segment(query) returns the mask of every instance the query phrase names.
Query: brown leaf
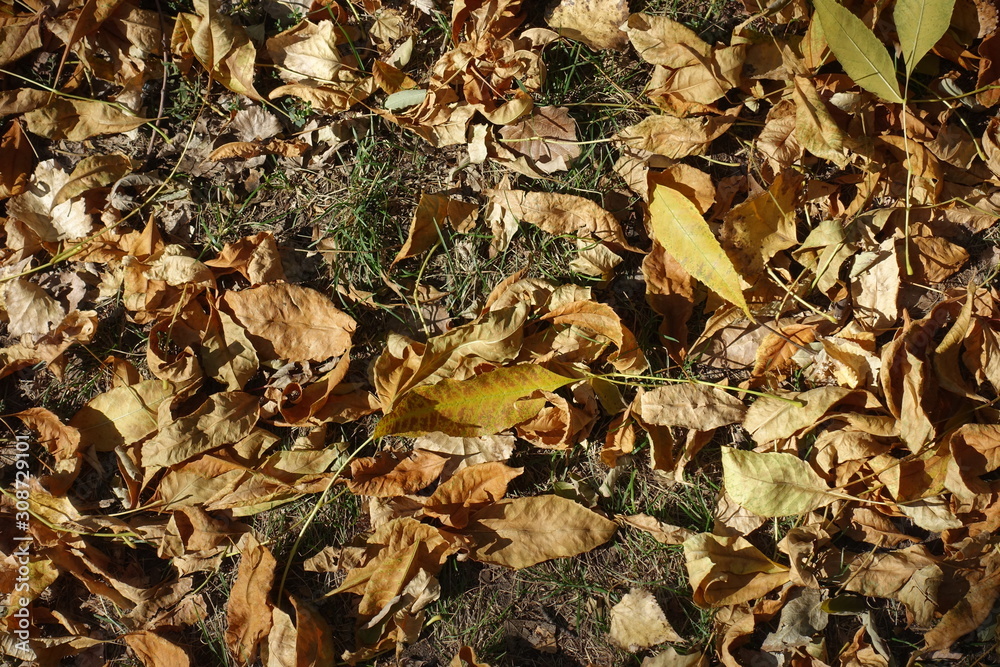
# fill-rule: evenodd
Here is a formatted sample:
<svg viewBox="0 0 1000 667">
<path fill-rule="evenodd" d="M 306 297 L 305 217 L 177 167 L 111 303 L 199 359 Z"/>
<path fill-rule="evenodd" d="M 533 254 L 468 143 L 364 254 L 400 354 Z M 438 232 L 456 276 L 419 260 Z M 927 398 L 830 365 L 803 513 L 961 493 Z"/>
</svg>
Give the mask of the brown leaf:
<svg viewBox="0 0 1000 667">
<path fill-rule="evenodd" d="M 308 151 L 309 145 L 302 141 L 294 141 L 279 139 L 271 139 L 265 143 L 240 141 L 226 143 L 213 150 L 205 160 L 216 161 L 238 158 L 246 159 L 263 155 L 278 155 L 286 157 L 300 157 Z"/>
<path fill-rule="evenodd" d="M 480 561 L 520 569 L 554 558 L 574 556 L 593 549 L 609 540 L 617 528 L 616 524 L 570 500 L 552 494 L 499 501 L 473 514 L 470 523 L 462 532 L 472 540 L 471 557 Z"/>
<path fill-rule="evenodd" d="M 805 432 L 813 428 L 832 407 L 838 403 L 852 397 L 853 392 L 849 389 L 841 387 L 825 386 L 803 392 L 792 392 L 758 398 L 745 414 L 744 426 L 758 444 L 762 444 Z"/>
<path fill-rule="evenodd" d="M 262 360 L 283 359 L 290 361 L 323 360 L 344 354 L 351 347 L 351 338 L 356 326 L 355 321 L 335 307 L 328 298 L 312 289 L 288 284 L 275 284 L 256 287 L 238 292 L 228 290 L 220 301 L 220 307 L 231 315 L 248 333 Z"/>
<path fill-rule="evenodd" d="M 141 440 L 158 428 L 157 413 L 162 402 L 171 398 L 177 390 L 174 386 L 161 380 L 145 380 L 137 385 L 116 388 L 97 396 L 90 401 L 71 418 L 68 425 L 80 431 L 82 447 L 96 446 L 98 451 L 110 451 L 119 446 L 129 445 Z"/>
<path fill-rule="evenodd" d="M 227 606 L 228 625 L 225 635 L 226 644 L 236 659 L 245 664 L 253 663 L 256 658 L 258 646 L 267 636 L 272 626 L 269 595 L 274 579 L 277 562 L 267 547 L 263 545 L 250 533 L 247 537 L 241 552 L 241 556 L 236 578 L 230 591 Z"/>
<path fill-rule="evenodd" d="M 134 165 L 131 159 L 122 154 L 87 156 L 77 164 L 67 181 L 63 184 L 54 197 L 53 206 L 56 207 L 66 201 L 74 199 L 91 190 L 108 186 L 114 183 L 133 170 Z"/>
<path fill-rule="evenodd" d="M 654 115 L 618 133 L 617 138 L 628 146 L 668 158 L 678 159 L 691 155 L 701 155 L 706 152 L 710 143 L 726 132 L 737 119 L 732 114 L 707 118 L 679 118 L 668 115 Z"/>
<path fill-rule="evenodd" d="M 641 397 L 641 415 L 644 422 L 665 426 L 676 426 L 705 431 L 741 421 L 746 413 L 747 408 L 738 398 L 720 389 L 704 385 L 688 383 L 679 383 L 656 388 L 645 393 Z"/>
<path fill-rule="evenodd" d="M 145 667 L 187 667 L 190 663 L 189 655 L 180 647 L 152 631 L 146 630 L 125 634 L 123 638 L 125 642 L 133 651 Z"/>
<path fill-rule="evenodd" d="M 662 544 L 673 545 L 681 544 L 696 533 L 685 528 L 664 523 L 647 514 L 639 514 L 630 516 L 617 516 L 616 519 L 622 524 L 634 527 L 647 533 Z"/>
<path fill-rule="evenodd" d="M 42 43 L 40 29 L 42 24 L 33 17 L 22 17 L 6 19 L 0 25 L 0 67 L 4 67 L 37 49 L 42 47 Z"/>
<path fill-rule="evenodd" d="M 632 249 L 625 239 L 620 225 L 613 215 L 590 200 L 575 196 L 540 192 L 530 192 L 518 190 L 495 190 L 488 192 L 495 203 L 511 212 L 516 218 L 537 226 L 548 233 L 556 235 L 576 235 L 618 245 L 628 249 Z"/>
<path fill-rule="evenodd" d="M 805 77 L 797 76 L 794 81 L 793 96 L 796 106 L 795 137 L 804 148 L 814 155 L 822 159 L 830 160 L 842 168 L 848 164 L 849 160 L 844 151 L 845 135 L 833 118 L 811 80 Z"/>
<path fill-rule="evenodd" d="M 413 449 L 422 449 L 448 455 L 448 460 L 440 478 L 446 480 L 462 469 L 482 463 L 508 460 L 514 452 L 515 439 L 513 436 L 493 435 L 474 437 L 454 437 L 439 433 L 430 433 L 415 439 Z"/>
<path fill-rule="evenodd" d="M 633 653 L 668 641 L 673 642 L 683 641 L 670 624 L 653 594 L 647 590 L 633 588 L 610 610 L 610 628 L 609 637 L 612 643 Z"/>
<path fill-rule="evenodd" d="M 235 271 L 240 273 L 254 286 L 266 283 L 286 281 L 278 247 L 273 234 L 269 232 L 260 232 L 255 235 L 245 237 L 235 242 L 227 243 L 217 258 L 206 261 L 206 265 L 214 269 L 217 276 Z"/>
<path fill-rule="evenodd" d="M 610 306 L 590 301 L 575 301 L 554 309 L 541 318 L 561 327 L 572 327 L 581 331 L 580 336 L 592 338 L 603 337 L 611 340 L 618 348 L 618 352 L 610 355 L 609 360 L 618 371 L 625 373 L 640 373 L 648 368 L 648 363 L 633 334 L 625 327 L 620 318 Z"/>
<path fill-rule="evenodd" d="M 191 414 L 176 420 L 142 445 L 142 464 L 147 467 L 167 467 L 184 461 L 204 452 L 237 442 L 249 434 L 257 420 L 259 411 L 258 397 L 239 391 L 214 394 Z"/>
<path fill-rule="evenodd" d="M 35 165 L 35 155 L 25 136 L 20 121 L 12 120 L 0 140 L 0 200 L 21 194 L 27 189 L 28 182 Z"/>
<path fill-rule="evenodd" d="M 693 597 L 696 604 L 703 607 L 716 607 L 736 604 L 762 597 L 770 591 L 783 585 L 789 580 L 789 569 L 772 561 L 742 537 L 721 537 L 707 533 L 701 533 L 685 541 L 683 545 L 690 584 L 694 590 Z"/>
<path fill-rule="evenodd" d="M 438 518 L 447 526 L 460 529 L 468 524 L 470 513 L 501 500 L 506 493 L 508 483 L 523 472 L 523 468 L 512 468 L 499 462 L 492 462 L 470 466 L 456 472 L 454 476 L 442 483 L 424 503 L 423 511 L 425 515 Z"/>
<path fill-rule="evenodd" d="M 58 168 L 54 160 L 48 160 L 38 164 L 27 189 L 7 201 L 7 214 L 23 222 L 43 241 L 52 242 L 80 238 L 88 235 L 93 227 L 93 219 L 87 211 L 87 205 L 83 200 L 67 201 L 57 205 L 54 196 L 69 182 L 70 176 Z"/>
<path fill-rule="evenodd" d="M 530 115 L 515 124 L 503 127 L 500 131 L 503 146 L 513 152 L 529 158 L 533 167 L 546 174 L 568 170 L 574 161 L 581 153 L 581 147 L 577 140 L 577 125 L 566 107 L 547 106 L 535 108 Z"/>
<path fill-rule="evenodd" d="M 757 351 L 752 376 L 756 378 L 769 373 L 782 374 L 789 370 L 792 364 L 792 358 L 799 350 L 813 342 L 816 337 L 816 325 L 794 324 L 779 329 L 765 337 Z"/>
<path fill-rule="evenodd" d="M 83 141 L 94 136 L 106 134 L 119 134 L 128 132 L 150 121 L 152 119 L 138 117 L 116 105 L 104 101 L 70 99 L 57 97 L 43 107 L 29 112 L 23 117 L 29 131 L 37 135 L 53 140 Z"/>
<path fill-rule="evenodd" d="M 796 172 L 784 172 L 776 178 L 767 191 L 733 208 L 726 214 L 720 234 L 722 246 L 740 274 L 751 279 L 763 274 L 768 261 L 780 251 L 796 245 L 796 211 L 799 205 L 804 177 Z"/>
<path fill-rule="evenodd" d="M 546 23 L 564 37 L 582 42 L 591 48 L 597 50 L 611 49 L 624 52 L 628 43 L 628 36 L 619 27 L 629 19 L 628 3 L 624 0 L 561 0 L 558 4 L 549 7 L 546 16 Z"/>
<path fill-rule="evenodd" d="M 447 460 L 443 455 L 421 450 L 417 450 L 405 457 L 399 459 L 390 452 L 386 452 L 377 457 L 355 459 L 351 463 L 351 478 L 348 482 L 348 486 L 354 494 L 381 497 L 393 497 L 414 493 L 428 486 L 438 478 Z"/>
<path fill-rule="evenodd" d="M 447 225 L 460 232 L 468 232 L 474 227 L 479 208 L 474 205 L 439 194 L 429 194 L 423 193 L 413 216 L 407 240 L 393 261 L 392 266 L 404 259 L 419 255 L 439 242 L 441 229 Z"/>
<path fill-rule="evenodd" d="M 665 16 L 657 16 L 637 13 L 630 16 L 626 24 L 621 28 L 627 33 L 629 39 L 641 58 L 651 64 L 674 68 L 681 67 L 688 62 L 692 54 L 708 58 L 712 48 L 691 29 Z"/>
</svg>

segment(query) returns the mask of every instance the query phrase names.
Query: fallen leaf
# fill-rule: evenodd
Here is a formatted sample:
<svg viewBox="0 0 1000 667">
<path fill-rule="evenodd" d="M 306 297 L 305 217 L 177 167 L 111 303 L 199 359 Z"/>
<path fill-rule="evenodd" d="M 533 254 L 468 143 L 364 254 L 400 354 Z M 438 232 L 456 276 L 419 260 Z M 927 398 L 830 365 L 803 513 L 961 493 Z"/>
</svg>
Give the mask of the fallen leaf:
<svg viewBox="0 0 1000 667">
<path fill-rule="evenodd" d="M 388 451 L 377 457 L 356 459 L 351 462 L 351 478 L 348 483 L 348 488 L 355 494 L 379 497 L 392 497 L 415 493 L 428 486 L 438 478 L 447 460 L 445 456 L 422 450 L 417 450 L 404 457 L 397 457 Z"/>
<path fill-rule="evenodd" d="M 546 14 L 546 23 L 564 37 L 582 42 L 591 48 L 597 50 L 611 49 L 624 52 L 628 43 L 628 35 L 619 28 L 630 17 L 627 0 L 562 0 L 549 8 Z"/>
<path fill-rule="evenodd" d="M 646 118 L 639 123 L 623 130 L 615 137 L 628 146 L 672 159 L 678 159 L 692 155 L 702 155 L 707 151 L 709 144 L 726 132 L 736 119 L 732 116 L 719 116 L 708 118 L 679 118 L 667 115 L 654 115 Z"/>
<path fill-rule="evenodd" d="M 239 391 L 213 394 L 196 410 L 189 415 L 177 419 L 142 445 L 142 464 L 147 467 L 167 467 L 220 447 L 237 442 L 247 436 L 258 419 L 259 407 L 258 397 Z"/>
<path fill-rule="evenodd" d="M 226 608 L 228 621 L 225 637 L 226 644 L 236 659 L 245 664 L 253 663 L 256 658 L 259 644 L 265 640 L 271 628 L 271 605 L 268 599 L 273 582 L 277 563 L 270 550 L 259 542 L 251 532 L 243 546 L 236 578 L 231 587 Z"/>
<path fill-rule="evenodd" d="M 830 489 L 825 481 L 805 462 L 791 454 L 783 453 L 763 453 L 739 450 L 725 446 L 722 450 L 723 475 L 726 492 L 735 501 L 752 512 L 764 517 L 799 516 L 829 504 L 841 497 Z"/>
<path fill-rule="evenodd" d="M 652 389 L 644 393 L 640 400 L 641 419 L 648 423 L 666 426 L 676 426 L 705 431 L 742 421 L 747 409 L 745 405 L 736 397 L 718 388 L 694 383 L 678 383 Z"/>
<path fill-rule="evenodd" d="M 177 390 L 171 383 L 153 378 L 134 385 L 118 387 L 93 398 L 70 419 L 68 425 L 80 431 L 82 447 L 95 446 L 98 451 L 110 451 L 119 446 L 130 445 L 143 439 L 158 428 L 157 412 L 162 402 L 171 398 Z"/>
<path fill-rule="evenodd" d="M 152 631 L 145 630 L 124 635 L 123 639 L 136 655 L 145 667 L 187 667 L 190 663 L 190 659 L 187 653 L 180 647 Z"/>
<path fill-rule="evenodd" d="M 433 432 L 442 432 L 450 436 L 471 437 L 496 434 L 536 414 L 545 402 L 542 398 L 528 398 L 537 390 L 552 391 L 574 381 L 536 365 L 519 365 L 493 370 L 465 381 L 444 380 L 434 385 L 414 388 L 380 421 L 375 430 L 375 437 L 390 435 L 420 435 Z"/>
<path fill-rule="evenodd" d="M 22 117 L 29 131 L 42 137 L 53 140 L 83 141 L 97 135 L 126 133 L 148 122 L 152 119 L 138 117 L 117 105 L 105 101 L 73 99 L 56 97 L 45 106 L 27 113 Z"/>
<path fill-rule="evenodd" d="M 530 159 L 533 167 L 546 174 L 569 170 L 574 161 L 581 153 L 581 147 L 577 139 L 577 126 L 575 120 L 570 116 L 566 107 L 545 106 L 535 108 L 530 115 L 515 124 L 506 126 L 500 129 L 501 142 L 506 149 Z"/>
<path fill-rule="evenodd" d="M 692 202 L 680 193 L 670 188 L 658 185 L 653 189 L 650 213 L 654 236 L 690 275 L 701 281 L 726 300 L 738 306 L 749 316 L 750 312 L 742 291 L 740 279 L 732 264 L 706 222 Z"/>
<path fill-rule="evenodd" d="M 668 641 L 673 642 L 683 641 L 670 624 L 653 594 L 647 590 L 633 588 L 610 610 L 610 626 L 609 637 L 612 643 L 633 653 Z"/>
<path fill-rule="evenodd" d="M 440 484 L 431 496 L 424 501 L 423 514 L 437 518 L 445 525 L 453 528 L 462 529 L 468 524 L 470 513 L 501 500 L 506 493 L 509 482 L 522 474 L 524 468 L 512 468 L 500 462 L 490 462 L 467 467 L 460 470 L 448 480 Z"/>
<path fill-rule="evenodd" d="M 624 237 L 620 224 L 610 213 L 592 201 L 578 196 L 539 192 L 531 192 L 516 190 L 494 190 L 489 193 L 493 201 L 521 220 L 537 226 L 547 233 L 558 235 L 574 235 L 614 244 L 631 249 Z"/>
<path fill-rule="evenodd" d="M 772 561 L 742 537 L 721 537 L 707 533 L 701 533 L 686 540 L 683 545 L 688 574 L 695 603 L 703 607 L 719 607 L 737 604 L 759 598 L 788 582 L 790 577 L 788 568 Z"/>
<path fill-rule="evenodd" d="M 135 165 L 129 157 L 119 154 L 108 155 L 88 156 L 78 163 L 66 182 L 58 190 L 53 200 L 53 207 L 57 207 L 64 202 L 75 198 L 91 190 L 111 185 L 133 170 Z"/>
<path fill-rule="evenodd" d="M 38 164 L 27 189 L 19 195 L 10 198 L 7 202 L 7 214 L 25 223 L 42 241 L 51 242 L 80 238 L 89 235 L 93 226 L 93 219 L 87 211 L 87 204 L 82 200 L 66 201 L 56 205 L 55 200 L 56 194 L 70 181 L 70 176 L 58 168 L 54 160 L 47 160 Z"/>
<path fill-rule="evenodd" d="M 613 536 L 617 527 L 615 523 L 570 500 L 552 495 L 530 497 L 502 500 L 473 514 L 470 523 L 461 532 L 471 540 L 470 556 L 479 561 L 520 569 L 554 558 L 574 556 L 589 551 L 606 542 Z"/>
<path fill-rule="evenodd" d="M 238 324 L 245 328 L 261 359 L 284 359 L 290 361 L 323 360 L 344 354 L 351 347 L 351 337 L 356 327 L 355 321 L 334 306 L 329 299 L 313 289 L 287 284 L 261 285 L 244 291 L 227 291 L 220 301 L 220 308 L 230 314 Z"/>
</svg>

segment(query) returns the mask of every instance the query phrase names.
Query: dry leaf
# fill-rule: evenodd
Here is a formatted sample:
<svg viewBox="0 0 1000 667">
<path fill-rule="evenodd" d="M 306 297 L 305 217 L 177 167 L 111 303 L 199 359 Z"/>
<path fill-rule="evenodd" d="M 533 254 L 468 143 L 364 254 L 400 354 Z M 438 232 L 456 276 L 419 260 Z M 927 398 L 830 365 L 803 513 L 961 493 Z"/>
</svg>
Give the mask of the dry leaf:
<svg viewBox="0 0 1000 667">
<path fill-rule="evenodd" d="M 504 148 L 530 159 L 530 166 L 546 174 L 569 170 L 574 160 L 581 154 L 581 147 L 577 140 L 577 125 L 566 107 L 536 107 L 531 114 L 515 124 L 506 126 L 500 129 L 501 142 Z"/>
<path fill-rule="evenodd" d="M 351 479 L 348 483 L 348 488 L 355 494 L 379 497 L 392 497 L 415 493 L 431 484 L 437 479 L 444 467 L 447 457 L 420 449 L 402 458 L 398 458 L 388 451 L 378 457 L 354 459 L 351 463 Z"/>
<path fill-rule="evenodd" d="M 640 402 L 642 420 L 648 423 L 666 426 L 676 426 L 703 431 L 711 430 L 726 425 L 740 422 L 746 413 L 747 407 L 734 396 L 720 389 L 706 385 L 687 383 L 678 383 L 657 388 L 643 393 Z"/>
<path fill-rule="evenodd" d="M 329 299 L 313 289 L 287 284 L 275 284 L 256 287 L 238 292 L 228 290 L 220 301 L 220 308 L 229 313 L 247 332 L 261 359 L 284 359 L 290 361 L 323 360 L 344 354 L 351 347 L 351 337 L 356 327 L 355 321 L 334 306 Z"/>
<path fill-rule="evenodd" d="M 94 100 L 71 99 L 56 97 L 45 106 L 25 114 L 23 118 L 28 130 L 37 135 L 53 140 L 83 141 L 92 137 L 105 134 L 116 134 L 128 132 L 150 121 L 151 119 L 139 117 L 111 103 Z"/>
<path fill-rule="evenodd" d="M 762 597 L 772 590 L 785 584 L 790 578 L 788 568 L 772 561 L 742 537 L 721 537 L 707 533 L 702 533 L 686 540 L 683 544 L 689 580 L 694 591 L 693 596 L 695 603 L 703 607 L 717 607 L 736 604 Z"/>
<path fill-rule="evenodd" d="M 228 625 L 225 635 L 226 644 L 238 661 L 251 664 L 256 658 L 258 646 L 267 636 L 271 628 L 271 605 L 268 599 L 273 582 L 277 563 L 269 549 L 260 543 L 251 533 L 247 535 L 242 551 L 236 578 L 232 585 L 227 606 Z"/>
<path fill-rule="evenodd" d="M 619 27 L 629 19 L 628 3 L 624 0 L 562 0 L 547 10 L 546 22 L 562 36 L 579 41 L 596 50 L 610 49 L 620 51 L 624 51 L 628 43 L 628 36 Z"/>
<path fill-rule="evenodd" d="M 531 192 L 516 190 L 494 190 L 489 193 L 494 202 L 508 211 L 517 218 L 534 225 L 551 234 L 558 235 L 575 235 L 621 246 L 627 249 L 632 249 L 625 239 L 620 225 L 613 215 L 590 200 L 575 196 L 540 192 Z"/>
<path fill-rule="evenodd" d="M 609 637 L 612 643 L 633 653 L 668 641 L 679 642 L 684 641 L 671 626 L 658 602 L 651 592 L 643 589 L 632 588 L 610 611 L 610 628 Z"/>
<path fill-rule="evenodd" d="M 470 523 L 462 532 L 472 540 L 470 556 L 479 561 L 520 569 L 554 558 L 574 556 L 593 549 L 609 540 L 617 528 L 616 524 L 570 500 L 552 494 L 500 501 L 473 514 Z"/>
<path fill-rule="evenodd" d="M 98 451 L 110 451 L 119 446 L 130 445 L 143 439 L 158 428 L 157 411 L 162 403 L 172 397 L 177 390 L 171 383 L 155 379 L 141 382 L 135 385 L 118 387 L 93 398 L 71 418 L 68 424 L 80 431 L 82 447 L 96 446 Z"/>
<path fill-rule="evenodd" d="M 58 168 L 54 160 L 48 160 L 38 164 L 27 190 L 7 201 L 7 214 L 25 223 L 41 240 L 52 242 L 80 238 L 86 236 L 91 232 L 93 221 L 87 210 L 87 205 L 83 200 L 67 201 L 56 204 L 55 199 L 57 194 L 70 180 L 70 176 Z"/>
</svg>

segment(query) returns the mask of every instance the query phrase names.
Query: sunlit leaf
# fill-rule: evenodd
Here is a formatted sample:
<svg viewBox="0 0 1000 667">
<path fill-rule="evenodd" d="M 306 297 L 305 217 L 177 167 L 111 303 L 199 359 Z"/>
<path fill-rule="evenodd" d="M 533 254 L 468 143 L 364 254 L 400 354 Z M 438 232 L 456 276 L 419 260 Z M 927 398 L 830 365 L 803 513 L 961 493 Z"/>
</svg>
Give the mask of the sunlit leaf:
<svg viewBox="0 0 1000 667">
<path fill-rule="evenodd" d="M 739 450 L 725 446 L 722 450 L 723 473 L 726 492 L 738 503 L 755 514 L 766 517 L 801 515 L 835 501 L 840 497 L 832 492 L 824 480 L 805 462 L 791 454 L 770 452 L 766 453 Z"/>
<path fill-rule="evenodd" d="M 677 191 L 665 186 L 656 186 L 653 191 L 650 213 L 654 236 L 685 270 L 728 301 L 738 306 L 750 317 L 749 308 L 742 292 L 740 278 L 728 257 L 703 217 L 689 199 Z"/>
<path fill-rule="evenodd" d="M 813 0 L 827 42 L 845 71 L 858 85 L 888 101 L 899 103 L 903 102 L 893 63 L 884 45 L 858 17 L 834 0 Z"/>
<path fill-rule="evenodd" d="M 944 35 L 949 27 L 954 9 L 955 0 L 897 0 L 893 12 L 893 18 L 895 23 L 906 68 L 907 76 L 911 74 L 919 62 L 926 54 Z"/>
<path fill-rule="evenodd" d="M 465 381 L 445 380 L 434 385 L 415 388 L 405 395 L 392 411 L 380 421 L 375 431 L 376 438 L 388 435 L 420 435 L 433 432 L 441 432 L 451 436 L 470 437 L 495 434 L 535 415 L 545 403 L 543 398 L 527 399 L 535 390 L 552 391 L 574 381 L 536 365 L 520 365 L 493 370 Z"/>
<path fill-rule="evenodd" d="M 475 560 L 520 569 L 554 558 L 574 556 L 593 549 L 609 540 L 618 528 L 615 523 L 573 501 L 554 495 L 538 496 L 503 500 L 473 514 L 470 523 L 462 532 L 472 540 L 471 555 Z"/>
</svg>

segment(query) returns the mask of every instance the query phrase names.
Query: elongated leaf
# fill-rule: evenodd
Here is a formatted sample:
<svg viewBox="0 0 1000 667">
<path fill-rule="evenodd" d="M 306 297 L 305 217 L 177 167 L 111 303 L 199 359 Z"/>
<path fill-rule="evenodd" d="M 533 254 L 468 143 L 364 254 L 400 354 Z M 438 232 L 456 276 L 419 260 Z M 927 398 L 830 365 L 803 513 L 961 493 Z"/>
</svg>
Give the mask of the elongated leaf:
<svg viewBox="0 0 1000 667">
<path fill-rule="evenodd" d="M 471 541 L 471 557 L 477 561 L 498 564 L 517 569 L 527 567 L 553 558 L 574 556 L 591 550 L 608 541 L 616 532 L 617 524 L 570 500 L 553 495 L 538 496 L 502 500 L 472 515 L 472 521 L 463 532 Z"/>
<path fill-rule="evenodd" d="M 908 77 L 912 72 L 918 63 L 945 33 L 948 29 L 954 9 L 954 0 L 897 0 L 893 15 L 897 30 Z"/>
<path fill-rule="evenodd" d="M 824 480 L 805 462 L 791 454 L 783 453 L 762 453 L 725 447 L 722 451 L 724 481 L 726 492 L 740 505 L 760 516 L 769 517 L 800 515 L 829 504 L 839 497 L 831 491 Z"/>
<path fill-rule="evenodd" d="M 860 19 L 835 0 L 814 0 L 816 12 L 828 44 L 847 74 L 861 87 L 888 101 L 899 103 L 903 102 L 891 57 L 882 43 Z"/>
<path fill-rule="evenodd" d="M 738 306 L 749 316 L 750 312 L 742 292 L 739 277 L 733 265 L 701 214 L 690 200 L 681 193 L 666 186 L 657 185 L 653 191 L 650 213 L 654 236 L 666 250 L 689 273 L 728 301 Z"/>
<path fill-rule="evenodd" d="M 438 431 L 452 436 L 469 437 L 495 434 L 535 415 L 544 404 L 544 399 L 521 400 L 537 390 L 552 391 L 574 381 L 535 365 L 522 365 L 497 369 L 465 381 L 445 380 L 434 385 L 416 388 L 405 395 L 393 410 L 380 421 L 375 431 L 376 438 L 387 435 L 418 435 Z"/>
</svg>

